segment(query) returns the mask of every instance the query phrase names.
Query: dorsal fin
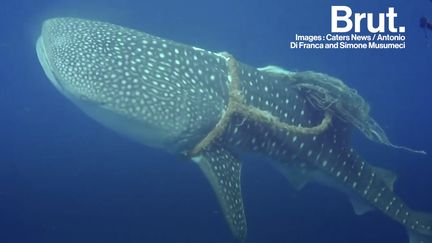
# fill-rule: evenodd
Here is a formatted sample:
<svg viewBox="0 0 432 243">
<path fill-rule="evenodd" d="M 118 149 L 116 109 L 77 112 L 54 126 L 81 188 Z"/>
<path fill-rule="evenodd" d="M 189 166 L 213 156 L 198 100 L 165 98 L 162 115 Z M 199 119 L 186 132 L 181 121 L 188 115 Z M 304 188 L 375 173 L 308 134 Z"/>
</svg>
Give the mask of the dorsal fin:
<svg viewBox="0 0 432 243">
<path fill-rule="evenodd" d="M 191 159 L 197 163 L 208 179 L 217 197 L 223 211 L 225 218 L 229 225 L 231 230 L 235 237 L 241 241 L 244 241 L 247 231 L 247 227 L 241 192 L 241 184 L 240 180 L 241 172 L 241 162 L 233 156 L 229 151 L 221 147 L 213 145 L 205 149 L 198 155 Z"/>
<path fill-rule="evenodd" d="M 388 188 L 392 191 L 393 191 L 394 185 L 395 180 L 396 182 L 397 177 L 398 176 L 394 173 L 388 170 L 381 168 L 373 166 L 371 166 L 379 178 L 381 178 Z"/>
</svg>

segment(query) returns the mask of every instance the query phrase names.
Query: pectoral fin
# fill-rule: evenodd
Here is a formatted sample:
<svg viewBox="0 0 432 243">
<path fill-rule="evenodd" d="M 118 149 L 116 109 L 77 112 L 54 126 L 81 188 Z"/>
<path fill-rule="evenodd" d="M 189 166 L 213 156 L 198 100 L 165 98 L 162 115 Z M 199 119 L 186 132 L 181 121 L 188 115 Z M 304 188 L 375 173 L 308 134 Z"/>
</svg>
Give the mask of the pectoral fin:
<svg viewBox="0 0 432 243">
<path fill-rule="evenodd" d="M 242 241 L 245 239 L 247 231 L 247 227 L 241 192 L 240 173 L 241 175 L 241 164 L 239 160 L 234 157 L 231 153 L 223 148 L 216 146 L 211 146 L 203 151 L 197 156 L 192 158 L 199 166 L 204 173 L 211 184 L 221 206 L 226 220 L 227 221 L 232 232 L 236 238 Z"/>
</svg>

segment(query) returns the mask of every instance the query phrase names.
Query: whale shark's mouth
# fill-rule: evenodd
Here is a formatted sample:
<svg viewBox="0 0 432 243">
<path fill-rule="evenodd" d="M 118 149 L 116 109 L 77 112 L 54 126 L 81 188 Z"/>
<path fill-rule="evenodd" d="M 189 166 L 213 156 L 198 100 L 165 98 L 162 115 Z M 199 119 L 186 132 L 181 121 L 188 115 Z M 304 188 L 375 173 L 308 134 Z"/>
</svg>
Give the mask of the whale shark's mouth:
<svg viewBox="0 0 432 243">
<path fill-rule="evenodd" d="M 49 60 L 46 50 L 43 38 L 44 37 L 40 36 L 37 41 L 36 46 L 37 55 L 43 69 L 49 79 L 55 87 L 61 91 L 63 90 L 62 86 L 58 80 L 57 79 L 54 73 L 53 68 Z"/>
</svg>

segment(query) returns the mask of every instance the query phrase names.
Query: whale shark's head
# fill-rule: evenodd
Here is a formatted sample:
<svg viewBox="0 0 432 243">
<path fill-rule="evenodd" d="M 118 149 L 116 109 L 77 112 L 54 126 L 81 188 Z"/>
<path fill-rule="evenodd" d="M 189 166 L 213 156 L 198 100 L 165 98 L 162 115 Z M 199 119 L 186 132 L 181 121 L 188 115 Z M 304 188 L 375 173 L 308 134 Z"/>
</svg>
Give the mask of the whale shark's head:
<svg viewBox="0 0 432 243">
<path fill-rule="evenodd" d="M 92 117 L 107 126 L 152 147 L 158 147 L 173 151 L 187 149 L 200 139 L 219 119 L 227 100 L 227 83 L 226 63 L 223 57 L 214 53 L 176 43 L 137 31 L 106 23 L 72 18 L 57 18 L 46 20 L 43 24 L 42 31 L 36 45 L 38 57 L 47 76 L 57 89 Z"/>
</svg>

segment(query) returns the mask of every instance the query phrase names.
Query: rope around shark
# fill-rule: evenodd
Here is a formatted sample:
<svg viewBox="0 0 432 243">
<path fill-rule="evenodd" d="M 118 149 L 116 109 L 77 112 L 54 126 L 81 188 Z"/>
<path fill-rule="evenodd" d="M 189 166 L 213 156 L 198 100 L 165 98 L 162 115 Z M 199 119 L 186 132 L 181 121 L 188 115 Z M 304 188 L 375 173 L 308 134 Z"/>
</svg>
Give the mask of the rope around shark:
<svg viewBox="0 0 432 243">
<path fill-rule="evenodd" d="M 327 129 L 331 123 L 332 117 L 330 113 L 326 112 L 320 124 L 312 127 L 302 127 L 288 124 L 284 122 L 281 122 L 279 118 L 271 114 L 270 112 L 245 104 L 243 95 L 240 90 L 240 81 L 237 69 L 237 63 L 234 57 L 227 53 L 221 53 L 227 60 L 230 83 L 229 98 L 227 108 L 216 125 L 189 153 L 190 156 L 194 156 L 210 145 L 214 141 L 224 132 L 231 118 L 234 114 L 239 114 L 248 119 L 265 123 L 276 129 L 280 129 L 289 132 L 301 134 L 318 135 Z"/>
<path fill-rule="evenodd" d="M 324 111 L 324 116 L 320 124 L 312 127 L 303 127 L 293 125 L 280 121 L 280 119 L 269 112 L 246 104 L 240 89 L 240 80 L 237 68 L 237 62 L 231 54 L 224 52 L 219 54 L 227 60 L 228 72 L 228 78 L 230 82 L 228 103 L 227 108 L 220 119 L 212 130 L 191 150 L 187 154 L 192 157 L 206 148 L 218 138 L 225 130 L 234 114 L 241 114 L 245 119 L 249 119 L 267 124 L 276 129 L 284 130 L 288 132 L 300 134 L 317 135 L 325 131 L 331 123 L 334 116 L 356 127 L 370 140 L 398 149 L 408 151 L 414 153 L 426 155 L 426 152 L 422 150 L 416 150 L 403 146 L 395 145 L 389 140 L 384 131 L 374 119 L 369 116 L 369 106 L 359 94 L 354 90 L 345 85 L 342 81 L 324 74 L 312 72 L 305 72 L 293 74 L 290 72 L 277 67 L 271 66 L 258 69 L 273 75 L 278 76 L 300 90 L 304 90 L 308 102 L 318 110 Z"/>
</svg>

